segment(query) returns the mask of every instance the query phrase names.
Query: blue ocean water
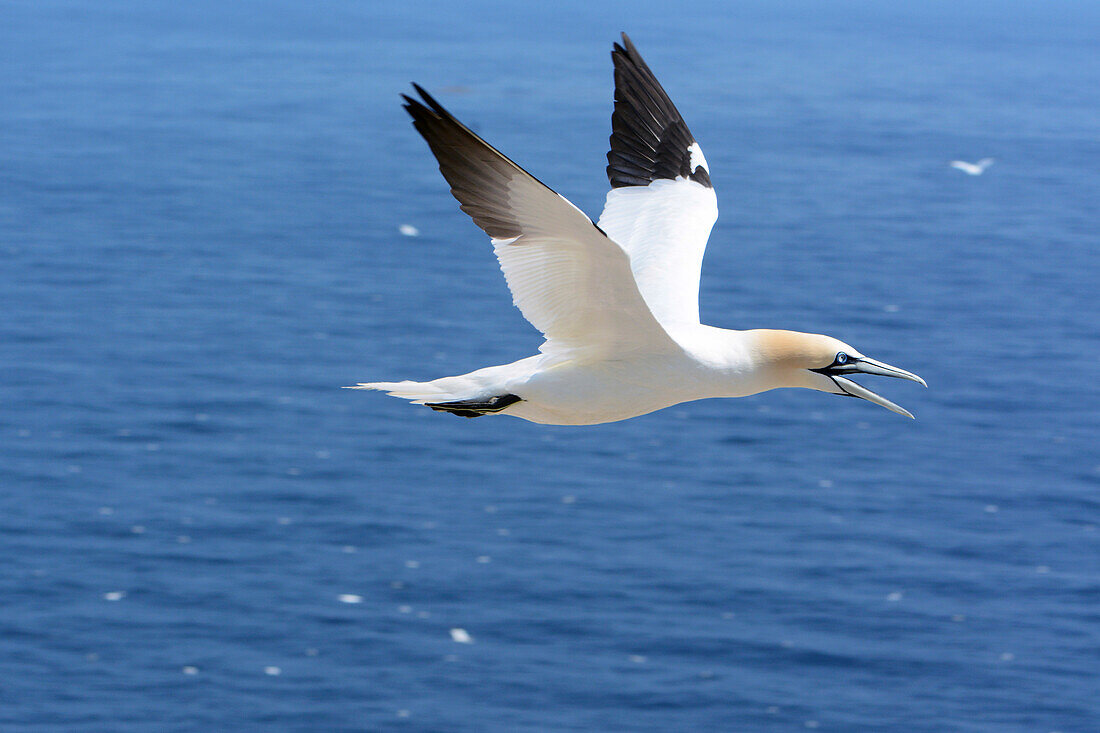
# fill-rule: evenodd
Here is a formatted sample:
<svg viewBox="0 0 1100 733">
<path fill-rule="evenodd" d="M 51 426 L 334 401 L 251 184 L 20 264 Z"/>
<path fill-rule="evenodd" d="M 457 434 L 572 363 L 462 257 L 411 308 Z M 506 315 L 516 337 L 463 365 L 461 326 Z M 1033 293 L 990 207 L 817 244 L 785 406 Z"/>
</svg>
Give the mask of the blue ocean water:
<svg viewBox="0 0 1100 733">
<path fill-rule="evenodd" d="M 1100 730 L 1100 335 L 1100 247 L 1100 8 L 1093 3 L 870 2 L 606 3 L 161 2 L 0 2 L 0 729 L 7 731 L 1012 731 Z M 463 420 L 339 386 L 367 379 L 435 378 L 530 355 L 540 339 L 514 308 L 486 241 L 458 209 L 396 96 L 417 80 L 490 141 L 595 217 L 601 208 L 611 101 L 610 43 L 629 31 L 706 150 L 721 208 L 701 280 L 704 321 L 729 328 L 778 327 L 834 334 L 871 355 L 923 375 L 931 387 L 866 380 L 917 415 L 913 422 L 866 403 L 798 390 L 688 404 L 619 424 L 553 429 L 502 418 Z M 997 158 L 979 178 L 946 167 L 949 159 Z"/>
</svg>

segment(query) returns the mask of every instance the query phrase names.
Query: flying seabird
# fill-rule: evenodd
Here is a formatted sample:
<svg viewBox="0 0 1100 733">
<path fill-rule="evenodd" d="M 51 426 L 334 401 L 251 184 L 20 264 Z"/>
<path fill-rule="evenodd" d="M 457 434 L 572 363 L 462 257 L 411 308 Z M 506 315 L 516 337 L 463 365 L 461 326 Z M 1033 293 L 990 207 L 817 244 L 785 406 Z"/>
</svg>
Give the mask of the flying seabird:
<svg viewBox="0 0 1100 733">
<path fill-rule="evenodd" d="M 962 171 L 972 176 L 980 175 L 991 165 L 996 161 L 992 158 L 983 158 L 976 163 L 972 163 L 960 160 L 953 160 L 949 162 L 949 166 Z"/>
<path fill-rule="evenodd" d="M 352 388 L 380 390 L 435 410 L 466 417 L 501 413 L 543 424 L 588 425 L 624 420 L 684 402 L 713 397 L 742 397 L 777 388 L 798 387 L 865 399 L 910 418 L 911 413 L 847 378 L 857 373 L 897 377 L 925 384 L 919 376 L 865 356 L 852 346 L 829 336 L 778 330 L 726 330 L 699 323 L 699 277 L 705 247 L 718 211 L 706 158 L 675 106 L 625 33 L 613 49 L 615 92 L 607 172 L 612 187 L 597 223 L 467 128 L 420 86 L 412 84 L 421 99 L 402 95 L 416 130 L 425 138 L 462 209 L 488 234 L 517 308 L 545 337 L 538 354 L 515 362 L 436 380 L 362 383 Z"/>
</svg>

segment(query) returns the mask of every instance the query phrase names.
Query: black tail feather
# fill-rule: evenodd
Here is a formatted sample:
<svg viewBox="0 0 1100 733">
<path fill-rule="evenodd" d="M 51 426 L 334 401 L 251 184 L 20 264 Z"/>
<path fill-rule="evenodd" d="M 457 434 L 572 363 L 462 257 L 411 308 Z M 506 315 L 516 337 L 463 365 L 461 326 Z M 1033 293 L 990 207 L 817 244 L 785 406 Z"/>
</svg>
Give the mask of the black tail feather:
<svg viewBox="0 0 1100 733">
<path fill-rule="evenodd" d="M 447 412 L 460 416 L 470 418 L 478 417 L 483 415 L 497 413 L 522 399 L 515 394 L 506 394 L 484 399 L 473 399 L 439 403 L 426 403 L 426 406 L 436 411 Z"/>
</svg>

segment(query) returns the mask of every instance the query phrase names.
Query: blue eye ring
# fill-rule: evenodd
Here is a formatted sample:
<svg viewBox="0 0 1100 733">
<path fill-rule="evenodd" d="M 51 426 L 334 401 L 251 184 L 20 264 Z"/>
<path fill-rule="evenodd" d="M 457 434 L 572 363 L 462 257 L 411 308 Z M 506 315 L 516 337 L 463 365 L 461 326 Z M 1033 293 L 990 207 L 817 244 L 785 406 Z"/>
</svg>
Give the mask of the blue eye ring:
<svg viewBox="0 0 1100 733">
<path fill-rule="evenodd" d="M 844 352 L 839 352 L 835 358 L 835 363 L 839 365 L 846 364 L 849 360 L 850 357 Z"/>
</svg>

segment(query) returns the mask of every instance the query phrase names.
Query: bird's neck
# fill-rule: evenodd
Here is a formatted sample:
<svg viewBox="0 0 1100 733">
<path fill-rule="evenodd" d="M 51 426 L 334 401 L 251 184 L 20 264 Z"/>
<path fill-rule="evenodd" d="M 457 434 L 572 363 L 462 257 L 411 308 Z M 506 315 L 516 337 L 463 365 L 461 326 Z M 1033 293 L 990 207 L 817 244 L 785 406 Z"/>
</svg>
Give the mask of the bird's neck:
<svg viewBox="0 0 1100 733">
<path fill-rule="evenodd" d="M 691 340 L 689 349 L 697 360 L 707 366 L 704 388 L 716 396 L 742 397 L 778 388 L 793 387 L 808 387 L 805 370 L 798 366 L 805 358 L 805 352 L 812 340 L 820 337 L 814 334 L 764 329 L 736 331 L 703 326 L 695 339 Z"/>
</svg>

